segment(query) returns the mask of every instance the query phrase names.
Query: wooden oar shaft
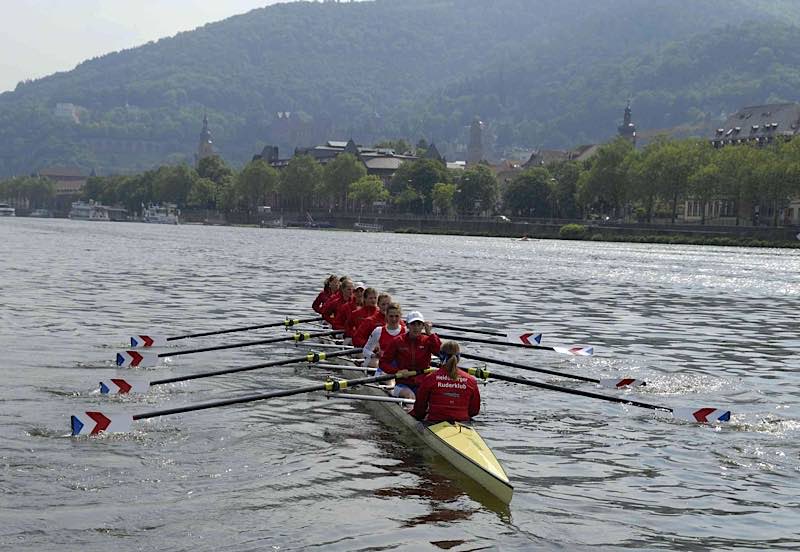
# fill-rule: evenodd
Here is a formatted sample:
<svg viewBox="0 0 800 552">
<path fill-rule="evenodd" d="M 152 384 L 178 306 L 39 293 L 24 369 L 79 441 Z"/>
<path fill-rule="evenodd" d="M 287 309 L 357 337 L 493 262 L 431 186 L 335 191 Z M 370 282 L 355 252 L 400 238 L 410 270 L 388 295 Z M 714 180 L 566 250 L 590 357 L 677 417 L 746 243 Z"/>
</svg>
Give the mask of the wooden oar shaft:
<svg viewBox="0 0 800 552">
<path fill-rule="evenodd" d="M 556 348 L 552 347 L 537 345 L 526 345 L 521 343 L 501 342 L 494 340 L 479 338 L 441 334 L 437 332 L 437 333 L 440 338 L 449 339 L 457 341 L 463 341 L 489 344 L 494 345 L 532 349 L 556 351 Z"/>
<path fill-rule="evenodd" d="M 459 331 L 493 336 L 504 337 L 506 336 L 506 334 L 494 331 L 477 329 L 457 326 L 438 323 L 439 322 L 434 322 L 434 328 L 441 328 L 447 330 Z"/>
<path fill-rule="evenodd" d="M 562 377 L 588 382 L 596 383 L 600 383 L 600 380 L 589 377 L 567 373 L 558 372 L 542 368 L 537 368 L 513 362 L 507 361 L 465 353 L 461 353 L 461 358 L 471 359 L 489 363 L 501 365 L 536 372 Z"/>
<path fill-rule="evenodd" d="M 334 391 L 359 385 L 386 381 L 396 378 L 395 373 L 378 376 L 348 380 L 332 381 L 316 385 L 245 396 L 167 409 L 133 415 L 132 419 L 137 420 L 219 407 L 252 402 L 274 398 L 290 396 L 317 391 Z"/>
<path fill-rule="evenodd" d="M 333 335 L 342 332 L 337 330 L 302 334 L 293 334 L 289 336 L 285 336 L 252 341 L 235 343 L 187 350 L 167 352 L 156 355 L 160 358 L 176 356 L 211 351 L 245 347 L 257 345 L 274 343 L 288 341 L 304 341 L 308 339 Z"/>
<path fill-rule="evenodd" d="M 485 378 L 487 377 L 540 388 L 560 392 L 603 400 L 628 405 L 657 410 L 662 410 L 672 412 L 674 409 L 664 406 L 656 405 L 633 400 L 599 394 L 587 391 L 567 388 L 517 377 L 504 375 L 476 368 L 468 368 L 468 372 L 478 378 Z"/>
<path fill-rule="evenodd" d="M 236 368 L 227 369 L 162 379 L 150 382 L 150 386 L 186 381 L 215 376 L 255 370 L 270 367 L 302 362 L 317 362 L 325 359 L 353 354 L 362 352 L 360 348 L 353 348 L 351 349 L 325 353 L 319 353 L 311 352 L 305 355 L 296 357 Z"/>
<path fill-rule="evenodd" d="M 275 327 L 290 327 L 300 323 L 319 321 L 322 320 L 322 317 L 313 317 L 315 318 L 297 319 L 289 319 L 279 322 L 264 324 L 233 328 L 229 329 L 189 334 L 171 337 L 167 337 L 165 341 L 171 341 L 183 339 L 200 337 L 245 331 Z"/>
</svg>

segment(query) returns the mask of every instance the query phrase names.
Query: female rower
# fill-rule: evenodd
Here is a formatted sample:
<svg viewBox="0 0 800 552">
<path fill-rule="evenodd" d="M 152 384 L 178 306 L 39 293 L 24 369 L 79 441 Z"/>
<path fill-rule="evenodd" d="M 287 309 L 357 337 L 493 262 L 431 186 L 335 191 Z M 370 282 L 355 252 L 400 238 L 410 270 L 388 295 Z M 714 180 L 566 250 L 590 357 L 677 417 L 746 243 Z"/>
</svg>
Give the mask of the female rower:
<svg viewBox="0 0 800 552">
<path fill-rule="evenodd" d="M 352 311 L 356 309 L 356 304 L 353 289 L 353 283 L 349 278 L 343 282 L 341 290 L 342 294 L 341 300 L 336 307 L 336 311 L 331 323 L 334 330 L 345 330 L 347 321 Z"/>
<path fill-rule="evenodd" d="M 474 377 L 459 369 L 460 351 L 459 345 L 453 341 L 448 341 L 442 345 L 439 356 L 442 362 L 438 370 L 425 375 L 422 379 L 417 390 L 414 406 L 410 414 L 419 420 L 434 422 L 448 421 L 453 422 L 466 422 L 479 413 L 480 409 L 480 394 L 477 383 Z"/>
<path fill-rule="evenodd" d="M 335 275 L 331 274 L 325 280 L 322 291 L 318 295 L 312 304 L 313 311 L 323 315 L 323 305 L 339 290 L 339 278 Z"/>
<path fill-rule="evenodd" d="M 374 328 L 365 344 L 363 348 L 363 352 L 366 364 L 371 367 L 378 367 L 380 373 L 385 373 L 389 370 L 383 370 L 389 364 L 383 360 L 382 354 L 387 350 L 390 343 L 396 338 L 406 332 L 406 326 L 402 319 L 402 312 L 399 303 L 390 303 L 387 307 L 385 316 L 386 320 L 385 324 Z"/>
<path fill-rule="evenodd" d="M 416 377 L 398 379 L 393 390 L 393 396 L 414 399 L 414 391 L 420 380 L 424 371 L 429 368 L 431 355 L 438 354 L 441 344 L 439 337 L 431 331 L 432 327 L 431 323 L 425 321 L 423 315 L 418 311 L 412 311 L 407 318 L 408 332 L 393 340 L 385 352 L 385 358 L 388 369 L 380 368 L 388 373 L 396 373 L 400 371 L 410 371 L 418 373 Z"/>
<path fill-rule="evenodd" d="M 345 276 L 339 277 L 339 289 L 326 301 L 322 307 L 322 315 L 325 320 L 326 321 L 333 326 L 334 319 L 338 308 L 342 301 L 343 296 L 343 292 L 346 282 L 350 281 L 350 285 L 352 286 L 352 282 L 349 277 Z"/>
<path fill-rule="evenodd" d="M 364 303 L 364 294 L 366 289 L 366 285 L 362 282 L 356 282 L 354 285 L 354 296 L 357 307 L 362 307 Z"/>
<path fill-rule="evenodd" d="M 378 293 L 375 288 L 369 287 L 364 290 L 363 297 L 363 306 L 359 307 L 352 311 L 346 323 L 345 336 L 353 338 L 361 323 L 365 319 L 373 317 L 380 312 L 377 306 L 378 297 Z M 363 347 L 364 343 L 357 344 L 354 339 L 353 345 L 359 347 Z"/>
<path fill-rule="evenodd" d="M 373 331 L 377 328 L 383 326 L 386 322 L 386 313 L 389 306 L 392 302 L 390 294 L 382 293 L 377 297 L 377 312 L 373 315 L 360 321 L 353 335 L 352 343 L 355 347 L 364 347 Z"/>
</svg>

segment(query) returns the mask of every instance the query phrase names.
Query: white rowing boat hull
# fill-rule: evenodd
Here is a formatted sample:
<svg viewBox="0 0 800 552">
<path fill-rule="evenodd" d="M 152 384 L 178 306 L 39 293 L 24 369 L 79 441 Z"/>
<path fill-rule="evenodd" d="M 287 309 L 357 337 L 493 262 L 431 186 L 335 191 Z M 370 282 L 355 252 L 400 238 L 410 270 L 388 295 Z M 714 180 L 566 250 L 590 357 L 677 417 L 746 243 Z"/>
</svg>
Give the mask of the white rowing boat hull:
<svg viewBox="0 0 800 552">
<path fill-rule="evenodd" d="M 513 493 L 513 488 L 502 466 L 476 430 L 469 425 L 457 423 L 444 422 L 428 425 L 419 422 L 411 416 L 397 403 L 365 401 L 365 405 L 385 423 L 393 427 L 400 425 L 412 432 L 431 449 L 441 456 L 460 472 L 478 484 L 505 504 L 510 503 Z M 390 394 L 382 386 L 369 385 L 356 388 L 355 392 L 384 398 Z M 354 367 L 350 368 L 344 367 L 342 371 L 344 378 L 364 377 L 364 371 Z"/>
</svg>

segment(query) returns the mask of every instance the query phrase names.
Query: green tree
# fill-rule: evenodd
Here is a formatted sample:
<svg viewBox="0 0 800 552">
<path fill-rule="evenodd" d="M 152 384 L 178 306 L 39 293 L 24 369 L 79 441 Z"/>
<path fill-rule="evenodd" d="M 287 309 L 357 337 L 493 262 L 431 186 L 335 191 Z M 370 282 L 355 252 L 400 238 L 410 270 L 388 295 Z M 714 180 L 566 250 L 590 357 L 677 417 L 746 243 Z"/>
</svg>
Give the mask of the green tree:
<svg viewBox="0 0 800 552">
<path fill-rule="evenodd" d="M 456 184 L 441 183 L 435 183 L 432 193 L 432 198 L 434 209 L 440 214 L 444 216 L 450 216 L 454 209 L 454 199 L 456 192 Z"/>
<path fill-rule="evenodd" d="M 455 202 L 460 212 L 465 214 L 477 211 L 489 213 L 495 211 L 499 196 L 499 186 L 495 175 L 489 167 L 481 163 L 465 170 L 458 180 L 458 187 Z"/>
<path fill-rule="evenodd" d="M 310 155 L 300 155 L 292 158 L 281 174 L 280 190 L 283 197 L 291 204 L 299 207 L 300 212 L 304 212 L 306 204 L 313 199 L 314 190 L 322 179 L 323 171 L 321 166 Z"/>
<path fill-rule="evenodd" d="M 153 193 L 155 200 L 161 203 L 168 202 L 177 204 L 180 207 L 185 207 L 189 193 L 194 183 L 199 177 L 195 171 L 186 164 L 175 166 L 163 166 L 156 170 L 153 186 Z"/>
<path fill-rule="evenodd" d="M 233 171 L 219 155 L 212 155 L 201 159 L 198 164 L 197 169 L 197 174 L 202 178 L 207 178 L 213 181 L 219 186 L 228 184 L 233 179 Z"/>
<path fill-rule="evenodd" d="M 693 199 L 700 201 L 701 219 L 701 224 L 705 225 L 706 219 L 706 209 L 709 201 L 715 199 L 719 198 L 722 188 L 721 184 L 722 180 L 719 167 L 712 163 L 700 166 L 695 171 L 688 179 L 689 191 Z"/>
<path fill-rule="evenodd" d="M 355 155 L 348 153 L 341 153 L 334 160 L 325 165 L 323 172 L 324 193 L 334 201 L 340 201 L 342 206 L 346 212 L 347 206 L 347 199 L 351 184 L 366 176 L 367 172 L 365 166 Z"/>
<path fill-rule="evenodd" d="M 375 202 L 387 200 L 390 195 L 383 182 L 379 177 L 371 175 L 362 177 L 349 185 L 348 198 L 359 203 L 360 213 L 365 205 L 372 207 Z"/>
<path fill-rule="evenodd" d="M 571 161 L 563 161 L 551 164 L 548 168 L 551 177 L 552 191 L 554 203 L 554 211 L 553 216 L 557 218 L 576 218 L 580 215 L 576 197 L 577 196 L 578 182 L 582 169 L 581 163 Z"/>
<path fill-rule="evenodd" d="M 526 216 L 547 217 L 552 215 L 551 189 L 550 185 L 551 177 L 547 169 L 539 167 L 529 169 L 515 176 L 506 188 L 504 195 L 504 206 L 511 212 L 516 215 Z"/>
<path fill-rule="evenodd" d="M 450 176 L 444 164 L 431 159 L 420 159 L 413 162 L 403 163 L 396 172 L 390 183 L 390 192 L 395 196 L 405 193 L 406 188 L 410 186 L 416 193 L 417 199 L 415 211 L 429 213 L 432 209 L 432 191 L 435 184 L 441 182 L 450 183 Z M 413 204 L 407 204 L 408 208 Z"/>
<path fill-rule="evenodd" d="M 271 203 L 270 197 L 279 187 L 280 177 L 277 171 L 260 158 L 247 164 L 237 177 L 236 182 L 236 195 L 241 206 L 250 213 L 255 213 L 260 205 L 267 205 Z"/>
<path fill-rule="evenodd" d="M 211 179 L 205 178 L 198 178 L 193 183 L 187 198 L 187 206 L 192 208 L 203 209 L 214 209 L 216 206 L 216 185 Z"/>
<path fill-rule="evenodd" d="M 634 151 L 631 142 L 621 137 L 600 147 L 591 162 L 591 167 L 584 183 L 585 191 L 593 198 L 593 202 L 602 214 L 621 214 L 629 192 L 628 176 L 623 168 L 623 160 Z"/>
</svg>

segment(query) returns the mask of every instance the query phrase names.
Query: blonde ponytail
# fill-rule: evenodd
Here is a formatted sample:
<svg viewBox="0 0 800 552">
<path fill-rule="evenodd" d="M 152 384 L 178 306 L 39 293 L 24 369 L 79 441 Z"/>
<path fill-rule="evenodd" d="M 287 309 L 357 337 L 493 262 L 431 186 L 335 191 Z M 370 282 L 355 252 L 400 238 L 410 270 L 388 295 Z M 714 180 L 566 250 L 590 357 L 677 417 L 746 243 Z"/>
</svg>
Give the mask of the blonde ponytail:
<svg viewBox="0 0 800 552">
<path fill-rule="evenodd" d="M 446 369 L 449 377 L 453 380 L 458 380 L 458 363 L 460 359 L 460 347 L 455 341 L 449 341 L 442 344 L 441 351 L 443 354 L 443 362 L 442 366 Z"/>
</svg>

